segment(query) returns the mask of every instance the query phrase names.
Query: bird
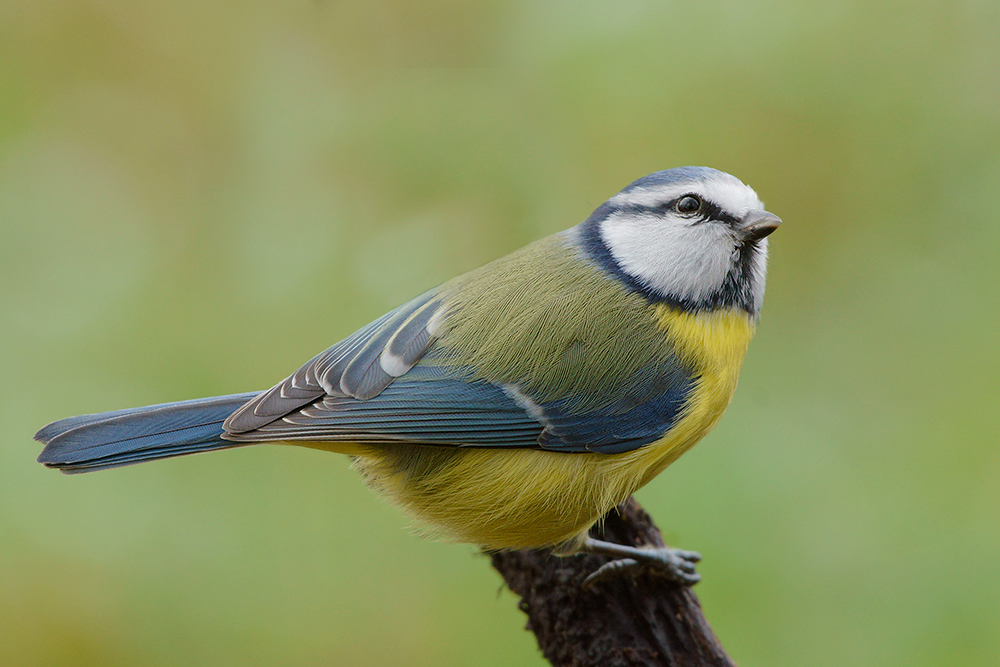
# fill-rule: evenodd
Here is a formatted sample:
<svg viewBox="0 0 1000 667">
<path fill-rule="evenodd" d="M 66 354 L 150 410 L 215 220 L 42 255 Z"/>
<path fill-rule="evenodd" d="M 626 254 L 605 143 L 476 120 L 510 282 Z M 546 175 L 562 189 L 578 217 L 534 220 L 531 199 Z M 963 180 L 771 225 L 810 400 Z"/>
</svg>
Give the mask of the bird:
<svg viewBox="0 0 1000 667">
<path fill-rule="evenodd" d="M 43 427 L 34 437 L 45 445 L 37 461 L 66 473 L 94 471 L 176 456 L 263 443 L 294 444 L 348 455 L 369 486 L 388 498 L 432 535 L 490 550 L 546 548 L 561 556 L 589 550 L 618 558 L 591 576 L 599 579 L 616 570 L 655 564 L 676 583 L 696 584 L 698 552 L 618 545 L 588 536 L 590 527 L 665 469 L 713 428 L 734 394 L 744 357 L 760 314 L 764 292 L 769 235 L 781 224 L 749 186 L 730 174 L 707 167 L 677 167 L 641 177 L 602 204 L 582 222 L 430 289 L 332 345 L 268 390 L 169 403 L 66 418 Z"/>
</svg>

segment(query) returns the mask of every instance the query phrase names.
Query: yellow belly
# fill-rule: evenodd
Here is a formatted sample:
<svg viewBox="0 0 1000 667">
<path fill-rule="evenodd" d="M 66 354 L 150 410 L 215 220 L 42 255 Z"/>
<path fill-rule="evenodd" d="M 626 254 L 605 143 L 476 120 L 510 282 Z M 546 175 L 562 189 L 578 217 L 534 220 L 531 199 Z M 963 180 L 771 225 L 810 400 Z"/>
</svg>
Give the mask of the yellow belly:
<svg viewBox="0 0 1000 667">
<path fill-rule="evenodd" d="M 658 322 L 682 360 L 699 371 L 692 393 L 675 425 L 661 440 L 623 454 L 560 453 L 536 450 L 441 447 L 409 444 L 377 445 L 312 444 L 351 455 L 367 481 L 434 534 L 455 541 L 472 543 L 491 549 L 510 549 L 558 545 L 564 551 L 573 551 L 588 529 L 602 516 L 666 468 L 712 429 L 731 399 L 754 324 L 743 311 L 690 314 L 659 305 L 656 312 Z"/>
</svg>

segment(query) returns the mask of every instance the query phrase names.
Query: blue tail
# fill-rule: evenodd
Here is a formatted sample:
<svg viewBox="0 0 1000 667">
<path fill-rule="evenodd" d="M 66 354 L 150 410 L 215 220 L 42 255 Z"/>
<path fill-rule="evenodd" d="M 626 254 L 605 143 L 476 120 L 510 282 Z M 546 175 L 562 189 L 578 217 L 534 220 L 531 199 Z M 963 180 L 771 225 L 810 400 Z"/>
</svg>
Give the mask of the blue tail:
<svg viewBox="0 0 1000 667">
<path fill-rule="evenodd" d="M 147 461 L 194 453 L 241 446 L 246 444 L 222 439 L 222 423 L 234 411 L 260 392 L 247 393 L 163 404 L 67 418 L 49 424 L 36 433 L 35 439 L 46 445 L 37 461 L 67 474 L 112 468 Z"/>
</svg>

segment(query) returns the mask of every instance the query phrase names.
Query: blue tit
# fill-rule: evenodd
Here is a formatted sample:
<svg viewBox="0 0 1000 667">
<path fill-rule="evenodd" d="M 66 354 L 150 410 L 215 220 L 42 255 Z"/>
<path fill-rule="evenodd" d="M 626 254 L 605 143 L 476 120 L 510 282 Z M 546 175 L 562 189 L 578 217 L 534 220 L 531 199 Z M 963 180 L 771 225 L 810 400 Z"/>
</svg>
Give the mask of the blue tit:
<svg viewBox="0 0 1000 667">
<path fill-rule="evenodd" d="M 151 460 L 260 443 L 295 444 L 348 455 L 370 486 L 385 495 L 434 535 L 495 550 L 550 547 L 563 554 L 585 548 L 623 556 L 634 555 L 587 537 L 588 529 L 707 434 L 731 400 L 764 295 L 768 236 L 781 222 L 765 209 L 754 190 L 729 174 L 705 167 L 684 167 L 657 172 L 633 182 L 574 227 L 541 240 L 421 294 L 324 351 L 269 390 L 66 418 L 43 427 L 34 437 L 45 445 L 38 462 L 69 473 L 106 469 Z M 696 582 L 692 551 L 667 556 L 681 581 Z"/>
</svg>

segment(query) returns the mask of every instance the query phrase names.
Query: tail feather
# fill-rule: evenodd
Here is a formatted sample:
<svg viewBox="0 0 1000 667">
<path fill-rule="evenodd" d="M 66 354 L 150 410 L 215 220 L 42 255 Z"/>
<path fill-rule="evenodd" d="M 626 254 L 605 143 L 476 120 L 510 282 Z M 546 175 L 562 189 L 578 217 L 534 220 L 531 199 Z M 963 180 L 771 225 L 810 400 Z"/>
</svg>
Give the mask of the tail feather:
<svg viewBox="0 0 1000 667">
<path fill-rule="evenodd" d="M 239 407 L 260 393 L 247 393 L 156 405 L 62 419 L 45 426 L 35 435 L 35 439 L 46 445 L 37 460 L 44 465 L 70 473 L 94 471 L 187 454 L 246 445 L 222 439 L 223 421 Z"/>
</svg>

